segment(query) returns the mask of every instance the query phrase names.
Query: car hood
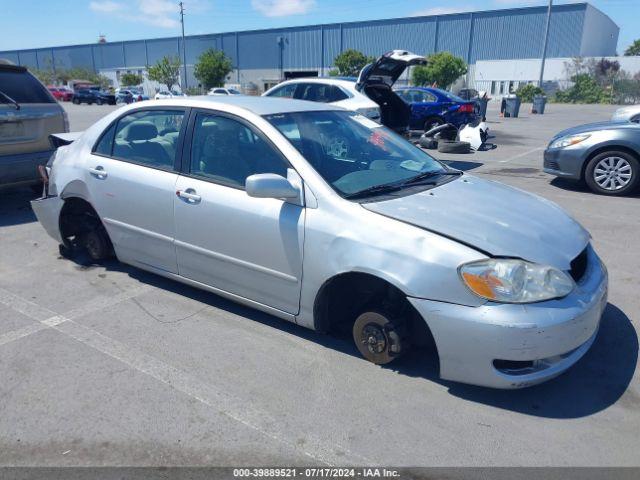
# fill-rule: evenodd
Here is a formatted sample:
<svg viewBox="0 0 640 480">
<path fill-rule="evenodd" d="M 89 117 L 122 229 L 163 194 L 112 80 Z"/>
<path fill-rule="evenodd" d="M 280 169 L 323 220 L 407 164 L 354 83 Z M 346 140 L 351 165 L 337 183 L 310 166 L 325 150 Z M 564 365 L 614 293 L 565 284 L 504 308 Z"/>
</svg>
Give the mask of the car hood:
<svg viewBox="0 0 640 480">
<path fill-rule="evenodd" d="M 572 135 L 597 131 L 625 129 L 636 129 L 640 128 L 640 125 L 625 121 L 608 121 L 604 122 L 600 122 L 576 126 L 562 131 L 555 135 L 553 139 L 568 135 Z"/>
<path fill-rule="evenodd" d="M 513 257 L 566 270 L 570 270 L 570 262 L 585 248 L 590 238 L 589 233 L 563 210 L 555 204 L 542 198 L 508 186 L 466 175 L 461 178 L 416 194 L 379 202 L 363 203 L 363 207 L 369 210 L 453 239 L 496 257 Z"/>
</svg>

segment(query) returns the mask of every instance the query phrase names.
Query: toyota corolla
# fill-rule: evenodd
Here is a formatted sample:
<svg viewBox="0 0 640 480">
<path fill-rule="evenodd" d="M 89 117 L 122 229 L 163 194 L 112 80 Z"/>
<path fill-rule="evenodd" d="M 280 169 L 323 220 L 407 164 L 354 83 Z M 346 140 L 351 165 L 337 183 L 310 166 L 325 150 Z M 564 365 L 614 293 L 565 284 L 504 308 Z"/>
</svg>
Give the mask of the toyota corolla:
<svg viewBox="0 0 640 480">
<path fill-rule="evenodd" d="M 441 378 L 497 388 L 518 388 L 542 382 L 563 372 L 580 359 L 594 342 L 607 297 L 607 274 L 584 229 L 557 205 L 525 192 L 448 168 L 394 133 L 360 114 L 321 103 L 241 96 L 172 99 L 132 104 L 113 112 L 82 133 L 53 137 L 58 147 L 43 173 L 46 195 L 31 203 L 39 221 L 68 257 L 84 249 L 96 262 L 113 255 L 120 261 L 221 295 L 314 330 L 349 333 L 362 356 L 377 364 L 389 363 L 415 345 L 435 345 Z"/>
</svg>

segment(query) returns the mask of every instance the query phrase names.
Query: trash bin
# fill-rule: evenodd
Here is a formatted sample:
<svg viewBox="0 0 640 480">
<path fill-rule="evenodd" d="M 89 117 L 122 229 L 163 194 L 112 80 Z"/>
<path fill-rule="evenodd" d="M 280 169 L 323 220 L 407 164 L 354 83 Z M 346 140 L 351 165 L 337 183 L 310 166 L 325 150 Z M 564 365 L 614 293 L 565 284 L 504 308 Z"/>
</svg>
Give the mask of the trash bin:
<svg viewBox="0 0 640 480">
<path fill-rule="evenodd" d="M 521 103 L 521 99 L 516 96 L 509 96 L 505 98 L 506 102 L 504 116 L 507 117 L 517 118 L 519 114 L 519 110 Z"/>
<path fill-rule="evenodd" d="M 535 95 L 533 99 L 533 102 L 532 113 L 537 114 L 544 114 L 547 99 L 546 96 L 542 95 Z"/>
<path fill-rule="evenodd" d="M 478 107 L 479 107 L 478 114 L 482 120 L 486 119 L 486 115 L 488 103 L 488 98 L 479 98 L 477 99 Z"/>
</svg>

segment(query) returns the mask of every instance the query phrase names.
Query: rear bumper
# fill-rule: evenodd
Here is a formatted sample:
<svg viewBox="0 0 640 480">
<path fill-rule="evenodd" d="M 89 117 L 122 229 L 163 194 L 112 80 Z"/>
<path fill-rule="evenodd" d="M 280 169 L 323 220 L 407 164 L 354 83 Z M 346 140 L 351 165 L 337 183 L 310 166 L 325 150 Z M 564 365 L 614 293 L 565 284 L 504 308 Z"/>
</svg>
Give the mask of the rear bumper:
<svg viewBox="0 0 640 480">
<path fill-rule="evenodd" d="M 543 168 L 545 172 L 556 176 L 579 181 L 582 177 L 583 166 L 585 159 L 585 151 L 581 148 L 576 148 L 566 147 L 568 148 L 550 149 L 545 150 L 544 155 Z"/>
<path fill-rule="evenodd" d="M 37 170 L 38 165 L 45 165 L 54 152 L 52 149 L 46 151 L 36 152 L 13 155 L 8 155 L 0 156 L 0 185 L 4 186 L 9 185 L 36 183 L 40 180 Z"/>
<path fill-rule="evenodd" d="M 59 221 L 60 217 L 60 213 L 64 204 L 64 200 L 57 196 L 50 196 L 37 199 L 30 202 L 36 217 L 47 233 L 61 244 L 64 244 L 60 231 L 60 226 Z"/>
<path fill-rule="evenodd" d="M 587 272 L 571 294 L 561 299 L 525 305 L 488 303 L 480 307 L 470 307 L 414 298 L 408 299 L 426 321 L 434 337 L 440 361 L 440 375 L 443 379 L 496 388 L 509 389 L 522 388 L 543 382 L 561 374 L 578 361 L 588 350 L 596 338 L 601 316 L 607 302 L 608 279 L 606 270 L 593 250 L 590 248 Z"/>
</svg>

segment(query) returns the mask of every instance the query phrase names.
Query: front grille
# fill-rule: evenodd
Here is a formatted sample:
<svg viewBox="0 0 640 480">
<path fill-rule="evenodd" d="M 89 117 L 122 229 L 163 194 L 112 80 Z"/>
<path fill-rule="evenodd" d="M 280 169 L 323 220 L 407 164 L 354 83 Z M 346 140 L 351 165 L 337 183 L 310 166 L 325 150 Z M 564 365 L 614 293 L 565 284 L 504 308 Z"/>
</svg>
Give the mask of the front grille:
<svg viewBox="0 0 640 480">
<path fill-rule="evenodd" d="M 560 167 L 557 161 L 551 160 L 546 160 L 545 158 L 544 163 L 544 168 L 546 168 L 554 170 L 560 170 Z"/>
<path fill-rule="evenodd" d="M 570 263 L 570 274 L 574 281 L 579 282 L 582 278 L 587 270 L 588 260 L 588 248 L 586 248 Z"/>
</svg>

